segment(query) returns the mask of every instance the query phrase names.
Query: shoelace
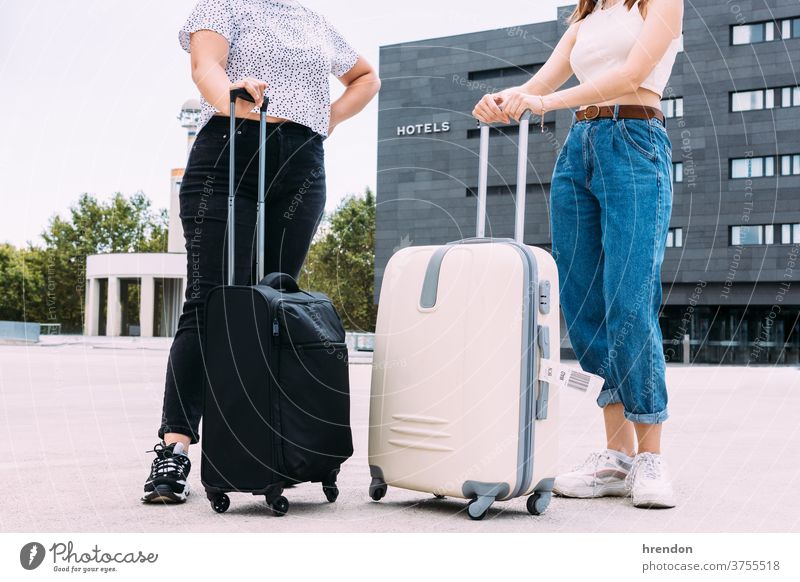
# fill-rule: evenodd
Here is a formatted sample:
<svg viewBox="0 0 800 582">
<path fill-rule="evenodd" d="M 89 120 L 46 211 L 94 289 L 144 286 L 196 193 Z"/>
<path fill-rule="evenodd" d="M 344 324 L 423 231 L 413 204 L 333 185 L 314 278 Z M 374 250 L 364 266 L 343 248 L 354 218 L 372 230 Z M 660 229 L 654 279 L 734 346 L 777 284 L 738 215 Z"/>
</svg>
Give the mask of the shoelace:
<svg viewBox="0 0 800 582">
<path fill-rule="evenodd" d="M 173 455 L 172 449 L 159 443 L 154 446 L 154 449 L 146 452 L 155 452 L 157 457 L 153 462 L 152 473 L 152 477 L 165 476 L 171 473 L 177 473 L 183 476 L 183 470 L 187 460 L 184 455 Z"/>
<path fill-rule="evenodd" d="M 594 451 L 588 456 L 584 462 L 574 467 L 573 471 L 578 471 L 585 472 L 588 467 L 593 467 L 593 473 L 597 473 L 598 468 L 601 461 L 608 456 L 607 453 L 599 451 Z M 592 484 L 592 490 L 596 489 L 597 485 L 595 478 Z"/>
<path fill-rule="evenodd" d="M 652 479 L 658 479 L 660 476 L 660 464 L 658 461 L 656 456 L 651 454 L 641 454 L 634 462 L 630 472 L 626 479 L 628 487 L 631 487 L 637 475 L 641 473 L 644 477 Z"/>
<path fill-rule="evenodd" d="M 605 453 L 597 451 L 593 451 L 581 464 L 576 465 L 573 469 L 573 471 L 580 471 L 590 466 L 594 467 L 595 473 L 601 460 L 605 456 Z"/>
</svg>

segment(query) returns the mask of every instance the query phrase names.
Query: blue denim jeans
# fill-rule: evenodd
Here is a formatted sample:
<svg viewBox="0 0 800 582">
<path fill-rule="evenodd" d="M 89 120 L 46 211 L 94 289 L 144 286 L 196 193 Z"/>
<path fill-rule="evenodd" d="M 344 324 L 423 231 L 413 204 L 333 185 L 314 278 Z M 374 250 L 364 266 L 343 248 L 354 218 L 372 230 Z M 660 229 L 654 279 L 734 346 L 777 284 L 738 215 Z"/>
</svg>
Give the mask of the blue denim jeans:
<svg viewBox="0 0 800 582">
<path fill-rule="evenodd" d="M 668 419 L 665 367 L 658 316 L 662 300 L 660 270 L 663 259 L 672 205 L 672 187 L 670 173 L 672 146 L 664 125 L 658 120 L 610 118 L 576 121 L 573 114 L 573 123 L 556 163 L 550 192 L 553 251 L 559 271 L 561 304 L 573 347 L 582 368 L 605 378 L 605 384 L 597 399 L 599 407 L 621 402 L 627 419 L 637 423 L 656 424 Z"/>
</svg>

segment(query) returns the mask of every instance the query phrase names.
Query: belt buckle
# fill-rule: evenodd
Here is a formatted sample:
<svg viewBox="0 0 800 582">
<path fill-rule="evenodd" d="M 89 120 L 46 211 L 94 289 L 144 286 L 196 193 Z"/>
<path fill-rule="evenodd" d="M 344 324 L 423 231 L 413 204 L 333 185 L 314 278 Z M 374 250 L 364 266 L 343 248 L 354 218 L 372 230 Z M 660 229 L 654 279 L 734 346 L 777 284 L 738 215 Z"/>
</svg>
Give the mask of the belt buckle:
<svg viewBox="0 0 800 582">
<path fill-rule="evenodd" d="M 599 117 L 601 111 L 599 106 L 594 104 L 587 106 L 584 110 L 584 119 L 589 120 L 593 120 Z M 589 111 L 593 109 L 595 114 L 590 115 Z"/>
</svg>

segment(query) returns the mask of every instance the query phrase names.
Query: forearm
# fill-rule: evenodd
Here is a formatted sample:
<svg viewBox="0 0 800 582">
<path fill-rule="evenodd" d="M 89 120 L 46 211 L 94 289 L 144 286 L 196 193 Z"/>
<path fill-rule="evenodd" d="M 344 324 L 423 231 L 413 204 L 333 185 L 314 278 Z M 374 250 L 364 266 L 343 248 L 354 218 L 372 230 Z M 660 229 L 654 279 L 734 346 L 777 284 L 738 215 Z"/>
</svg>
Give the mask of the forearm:
<svg viewBox="0 0 800 582">
<path fill-rule="evenodd" d="M 366 106 L 374 97 L 380 89 L 380 80 L 377 73 L 372 72 L 361 76 L 348 85 L 343 93 L 331 106 L 331 121 L 332 125 L 336 125 L 356 115 L 363 110 Z"/>
<path fill-rule="evenodd" d="M 222 66 L 216 62 L 201 63 L 193 64 L 192 71 L 192 77 L 200 92 L 207 102 L 224 115 L 229 115 L 230 99 L 230 88 L 231 82 Z M 244 116 L 255 108 L 253 104 L 239 100 L 237 103 L 236 116 Z"/>
<path fill-rule="evenodd" d="M 547 95 L 556 92 L 572 75 L 571 69 L 567 74 L 562 73 L 557 77 L 548 73 L 543 69 L 532 77 L 525 83 L 516 89 L 524 93 L 532 95 Z"/>
<path fill-rule="evenodd" d="M 618 67 L 590 81 L 571 88 L 550 93 L 542 93 L 544 100 L 545 110 L 550 111 L 560 109 L 571 109 L 600 102 L 610 101 L 620 97 L 637 91 L 641 84 L 641 80 L 624 67 Z"/>
<path fill-rule="evenodd" d="M 544 79 L 534 75 L 531 79 L 521 85 L 506 88 L 500 93 L 511 92 L 520 92 L 531 95 L 540 95 L 549 94 L 557 90 L 560 85 L 556 86 L 553 86 Z"/>
</svg>

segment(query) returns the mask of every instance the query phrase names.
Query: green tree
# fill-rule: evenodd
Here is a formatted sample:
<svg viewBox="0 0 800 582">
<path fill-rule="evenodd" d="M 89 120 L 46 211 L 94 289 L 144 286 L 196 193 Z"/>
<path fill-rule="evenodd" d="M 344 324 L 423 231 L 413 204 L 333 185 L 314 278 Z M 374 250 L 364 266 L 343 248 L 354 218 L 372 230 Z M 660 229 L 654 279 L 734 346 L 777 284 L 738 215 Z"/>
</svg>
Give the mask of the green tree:
<svg viewBox="0 0 800 582">
<path fill-rule="evenodd" d="M 45 302 L 44 257 L 41 249 L 31 246 L 25 249 L 18 249 L 12 245 L 4 243 L 0 245 L 0 320 L 44 322 L 47 312 Z"/>
<path fill-rule="evenodd" d="M 346 329 L 354 331 L 374 331 L 377 308 L 373 303 L 374 280 L 375 206 L 375 195 L 368 188 L 363 196 L 348 196 L 332 214 L 324 220 L 317 238 L 312 244 L 301 275 L 301 286 L 326 293 L 333 301 L 344 323 Z"/>
<path fill-rule="evenodd" d="M 167 247 L 167 234 L 168 220 L 166 211 L 155 212 L 149 199 L 141 191 L 128 198 L 117 192 L 110 200 L 103 202 L 88 194 L 83 194 L 69 210 L 67 217 L 55 215 L 42 235 L 45 242 L 42 265 L 45 296 L 38 299 L 47 305 L 47 321 L 60 322 L 64 332 L 78 332 L 82 331 L 85 291 L 86 257 L 93 254 L 142 252 L 165 252 Z"/>
</svg>

